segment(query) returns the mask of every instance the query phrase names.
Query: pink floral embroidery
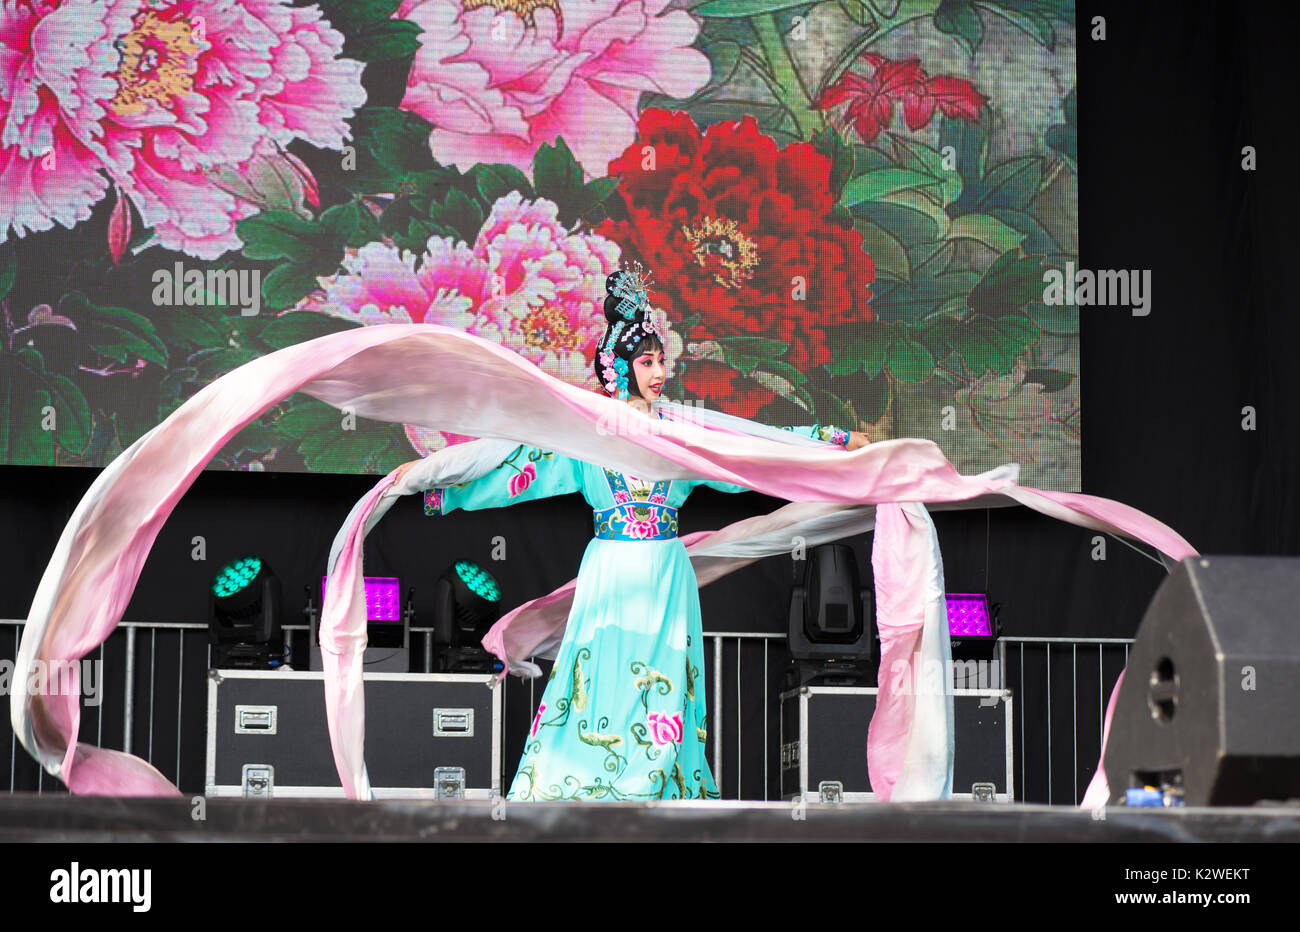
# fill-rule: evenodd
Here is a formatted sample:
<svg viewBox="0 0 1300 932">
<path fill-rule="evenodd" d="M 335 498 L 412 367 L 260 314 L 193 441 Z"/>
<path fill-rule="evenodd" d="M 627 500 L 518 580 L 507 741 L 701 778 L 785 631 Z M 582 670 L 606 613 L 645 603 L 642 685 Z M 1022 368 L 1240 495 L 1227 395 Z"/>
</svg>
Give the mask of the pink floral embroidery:
<svg viewBox="0 0 1300 932">
<path fill-rule="evenodd" d="M 510 497 L 516 496 L 529 487 L 536 477 L 535 464 L 529 463 L 521 472 L 514 475 L 510 478 L 508 485 Z"/>
<path fill-rule="evenodd" d="M 683 733 L 681 716 L 680 712 L 667 713 L 651 712 L 647 718 L 653 740 L 658 745 L 666 745 L 670 743 L 681 743 Z"/>
<path fill-rule="evenodd" d="M 613 493 L 616 503 L 623 504 L 631 501 L 631 496 L 626 491 L 618 491 Z"/>
<path fill-rule="evenodd" d="M 443 514 L 443 489 L 439 488 L 435 488 L 426 492 L 424 502 L 424 511 L 426 515 L 439 515 Z"/>
<path fill-rule="evenodd" d="M 659 520 L 659 510 L 656 506 L 648 508 L 648 518 L 640 519 L 635 516 L 635 506 L 630 506 L 625 509 L 625 533 L 632 538 L 646 538 L 655 536 L 659 530 L 658 524 Z"/>
<path fill-rule="evenodd" d="M 542 703 L 539 707 L 529 736 L 534 738 L 540 725 L 540 721 L 542 714 L 546 707 L 546 703 Z"/>
</svg>

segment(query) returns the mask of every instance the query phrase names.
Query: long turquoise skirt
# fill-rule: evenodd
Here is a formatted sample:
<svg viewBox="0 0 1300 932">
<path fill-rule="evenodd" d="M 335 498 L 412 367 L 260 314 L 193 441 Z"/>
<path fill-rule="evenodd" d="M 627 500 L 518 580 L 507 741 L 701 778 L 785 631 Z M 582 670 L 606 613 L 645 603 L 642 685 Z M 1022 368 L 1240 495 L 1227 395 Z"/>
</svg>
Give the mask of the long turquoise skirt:
<svg viewBox="0 0 1300 932">
<path fill-rule="evenodd" d="M 656 541 L 592 540 L 583 554 L 567 628 L 528 735 L 518 770 L 506 797 L 510 800 L 648 800 L 720 797 L 705 756 L 707 715 L 701 617 L 696 576 L 680 538 Z"/>
</svg>

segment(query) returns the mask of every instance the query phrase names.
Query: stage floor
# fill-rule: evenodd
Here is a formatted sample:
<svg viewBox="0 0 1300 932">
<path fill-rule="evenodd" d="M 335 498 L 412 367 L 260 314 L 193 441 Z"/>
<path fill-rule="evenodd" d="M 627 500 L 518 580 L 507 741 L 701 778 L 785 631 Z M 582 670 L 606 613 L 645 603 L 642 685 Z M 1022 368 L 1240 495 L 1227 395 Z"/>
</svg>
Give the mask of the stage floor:
<svg viewBox="0 0 1300 932">
<path fill-rule="evenodd" d="M 833 841 L 930 842 L 1300 842 L 1300 805 L 1239 808 L 1149 810 L 1110 808 L 1099 819 L 1091 811 L 1062 806 L 962 802 L 806 804 L 800 812 L 792 802 L 677 801 L 656 803 L 455 801 L 251 800 L 192 797 L 169 799 L 75 797 L 50 794 L 0 795 L 0 842 L 326 841 L 475 841 L 788 842 Z"/>
</svg>

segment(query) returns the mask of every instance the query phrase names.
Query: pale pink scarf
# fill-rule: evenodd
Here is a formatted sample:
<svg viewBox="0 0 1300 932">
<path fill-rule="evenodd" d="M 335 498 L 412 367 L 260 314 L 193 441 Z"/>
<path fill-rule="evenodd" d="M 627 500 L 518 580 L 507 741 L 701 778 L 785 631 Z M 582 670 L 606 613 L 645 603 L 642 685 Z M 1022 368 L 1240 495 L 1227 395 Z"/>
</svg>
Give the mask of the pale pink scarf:
<svg viewBox="0 0 1300 932">
<path fill-rule="evenodd" d="M 277 402 L 300 390 L 356 416 L 419 425 L 488 439 L 454 446 L 427 458 L 394 488 L 394 474 L 384 477 L 353 509 L 335 544 L 320 631 L 330 732 L 342 784 L 350 799 L 371 797 L 363 761 L 364 727 L 361 657 L 366 639 L 360 556 L 363 537 L 399 495 L 481 474 L 501 450 L 522 442 L 647 478 L 718 478 L 793 502 L 769 515 L 685 538 L 702 585 L 773 550 L 781 535 L 802 527 L 823 536 L 876 526 L 874 553 L 884 672 L 910 663 L 918 647 L 932 656 L 947 649 L 942 620 L 942 571 L 924 501 L 969 508 L 1014 501 L 1064 521 L 1144 541 L 1175 561 L 1196 553 L 1178 533 L 1141 512 L 1107 498 L 1018 487 L 1007 470 L 962 477 L 931 441 L 900 438 L 850 452 L 823 444 L 812 447 L 675 420 L 646 433 L 601 429 L 624 415 L 626 404 L 563 383 L 501 346 L 444 326 L 393 324 L 356 329 L 300 344 L 253 361 L 207 386 L 121 454 L 96 478 L 65 528 L 33 600 L 14 672 L 11 720 L 24 747 L 76 794 L 165 795 L 179 792 L 154 767 L 135 756 L 78 743 L 79 685 L 54 696 L 26 692 L 35 661 L 50 665 L 78 660 L 103 642 L 119 622 L 161 525 L 197 475 L 231 437 Z M 867 742 L 873 788 L 884 799 L 916 775 L 913 793 L 943 796 L 942 763 L 951 764 L 951 715 L 944 716 L 943 697 L 891 693 L 882 674 L 882 691 Z M 521 666 L 532 651 L 561 634 L 572 583 L 504 617 L 484 643 L 510 665 Z M 939 727 L 914 728 L 920 718 Z"/>
</svg>

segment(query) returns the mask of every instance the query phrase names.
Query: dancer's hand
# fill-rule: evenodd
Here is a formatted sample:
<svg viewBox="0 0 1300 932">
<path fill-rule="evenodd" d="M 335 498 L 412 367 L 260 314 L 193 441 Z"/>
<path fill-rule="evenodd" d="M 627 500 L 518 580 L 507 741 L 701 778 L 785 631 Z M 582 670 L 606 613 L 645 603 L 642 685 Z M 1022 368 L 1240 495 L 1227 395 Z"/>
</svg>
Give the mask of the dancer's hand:
<svg viewBox="0 0 1300 932">
<path fill-rule="evenodd" d="M 398 467 L 394 480 L 394 485 L 400 485 L 405 474 L 413 467 L 419 464 L 421 460 L 415 460 L 403 464 Z"/>
<path fill-rule="evenodd" d="M 845 447 L 848 450 L 853 451 L 872 442 L 865 432 L 858 431 L 849 431 L 849 440 Z"/>
</svg>

